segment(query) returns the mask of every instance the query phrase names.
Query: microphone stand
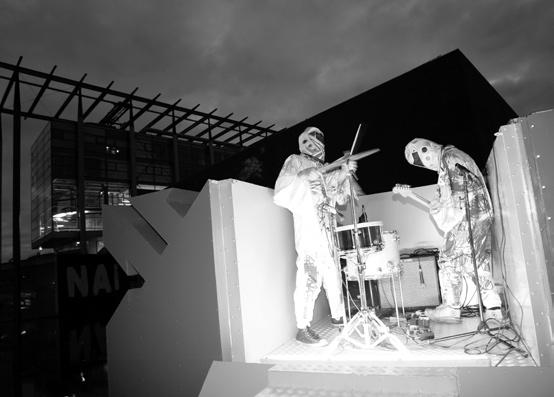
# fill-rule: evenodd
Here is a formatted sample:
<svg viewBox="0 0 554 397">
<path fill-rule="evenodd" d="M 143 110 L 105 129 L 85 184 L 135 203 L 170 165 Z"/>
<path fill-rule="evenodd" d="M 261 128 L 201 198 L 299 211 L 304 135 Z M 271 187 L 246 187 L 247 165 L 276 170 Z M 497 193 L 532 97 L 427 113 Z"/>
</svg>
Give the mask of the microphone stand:
<svg viewBox="0 0 554 397">
<path fill-rule="evenodd" d="M 495 337 L 492 332 L 504 329 L 509 329 L 511 325 L 503 325 L 496 327 L 490 327 L 485 320 L 483 310 L 482 295 L 480 285 L 477 261 L 475 251 L 469 204 L 468 177 L 469 170 L 456 163 L 456 167 L 463 176 L 464 185 L 465 207 L 465 216 L 468 223 L 468 234 L 471 250 L 471 254 L 477 292 L 479 311 L 480 322 L 476 330 L 452 335 L 439 338 L 437 338 L 429 342 L 430 344 L 457 338 L 473 336 L 477 334 L 487 334 L 492 337 Z M 496 338 L 499 342 L 503 343 L 510 348 L 516 350 L 525 357 L 529 356 L 525 351 L 516 347 L 509 342 L 501 338 Z"/>
</svg>

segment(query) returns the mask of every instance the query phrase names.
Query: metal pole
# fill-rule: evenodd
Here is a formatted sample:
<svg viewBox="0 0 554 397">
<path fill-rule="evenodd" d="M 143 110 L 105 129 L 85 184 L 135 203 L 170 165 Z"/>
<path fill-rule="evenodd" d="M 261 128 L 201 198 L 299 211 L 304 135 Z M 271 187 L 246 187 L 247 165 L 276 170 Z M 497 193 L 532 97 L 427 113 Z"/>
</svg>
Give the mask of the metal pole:
<svg viewBox="0 0 554 397">
<path fill-rule="evenodd" d="M 211 127 L 211 123 L 210 119 L 208 119 L 208 123 L 209 141 L 209 159 L 210 163 L 208 164 L 213 165 L 214 163 L 214 152 L 212 134 Z"/>
<path fill-rule="evenodd" d="M 405 310 L 405 308 L 403 296 L 403 289 L 402 285 L 401 278 L 400 270 L 399 269 L 398 278 L 400 292 L 401 304 L 402 308 L 403 316 L 406 317 Z"/>
<path fill-rule="evenodd" d="M 132 100 L 129 100 L 129 121 L 128 144 L 129 168 L 129 174 L 130 182 L 129 191 L 131 197 L 136 196 L 137 192 L 137 186 L 136 163 L 136 140 L 134 124 L 133 104 Z"/>
<path fill-rule="evenodd" d="M 179 160 L 178 145 L 177 132 L 175 122 L 175 114 L 172 108 L 172 128 L 173 136 L 172 140 L 173 158 L 173 183 L 177 184 L 180 180 L 180 167 Z"/>
<path fill-rule="evenodd" d="M 14 376 L 14 396 L 21 396 L 21 349 L 22 345 L 21 336 L 21 262 L 20 223 L 20 193 L 21 171 L 21 113 L 20 90 L 19 74 L 15 71 L 14 75 L 13 118 L 13 161 L 12 176 L 13 180 L 12 197 L 12 238 L 13 260 L 15 284 L 13 300 L 15 320 L 14 323 L 14 358 L 13 362 Z"/>
<path fill-rule="evenodd" d="M 83 127 L 83 116 L 82 95 L 81 90 L 79 87 L 78 96 L 78 118 L 76 126 L 77 160 L 77 209 L 79 224 L 79 234 L 80 252 L 83 254 L 87 254 L 86 219 L 85 204 L 86 206 L 85 193 L 85 160 L 84 158 L 85 154 L 84 143 L 85 143 Z"/>
<path fill-rule="evenodd" d="M 3 185 L 3 140 L 2 117 L 2 112 L 0 108 L 0 243 L 2 240 L 2 215 L 3 209 L 2 211 Z M 0 244 L 0 264 L 2 260 L 2 244 Z"/>
<path fill-rule="evenodd" d="M 396 295 L 396 290 L 394 280 L 394 275 L 393 273 L 390 279 L 390 280 L 392 287 L 394 304 L 395 306 L 395 311 L 397 322 L 398 327 L 400 327 L 399 312 L 398 307 L 398 303 Z"/>
<path fill-rule="evenodd" d="M 357 224 L 357 220 L 355 210 L 355 206 L 353 184 L 353 178 L 352 173 L 349 173 L 350 197 L 351 211 L 353 226 L 353 230 L 354 234 L 353 239 L 353 245 L 357 255 L 357 261 L 358 277 L 361 307 L 361 311 L 365 311 L 368 309 L 367 302 L 364 277 L 365 269 L 365 265 L 363 261 L 359 247 L 359 237 Z M 374 305 L 373 298 L 371 291 L 371 281 L 369 284 L 372 307 Z"/>
</svg>

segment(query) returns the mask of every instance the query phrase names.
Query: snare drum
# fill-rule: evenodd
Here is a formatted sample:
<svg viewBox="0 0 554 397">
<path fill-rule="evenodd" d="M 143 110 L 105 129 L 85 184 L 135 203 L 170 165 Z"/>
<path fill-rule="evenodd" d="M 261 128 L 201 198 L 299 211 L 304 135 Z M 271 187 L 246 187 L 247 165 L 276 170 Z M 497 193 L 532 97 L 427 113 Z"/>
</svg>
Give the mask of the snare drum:
<svg viewBox="0 0 554 397">
<path fill-rule="evenodd" d="M 365 251 L 378 251 L 382 249 L 382 222 L 379 221 L 375 222 L 358 223 L 357 227 L 359 235 L 359 249 Z M 335 228 L 338 245 L 339 253 L 341 256 L 345 256 L 349 253 L 355 252 L 354 239 L 354 225 L 348 225 Z"/>
<path fill-rule="evenodd" d="M 400 273 L 400 258 L 398 246 L 398 235 L 396 231 L 385 231 L 382 233 L 383 241 L 383 249 L 376 251 L 366 251 L 362 253 L 362 260 L 365 265 L 364 280 L 374 280 L 384 278 L 389 278 Z M 358 276 L 357 257 L 355 252 L 349 252 L 346 256 L 346 275 L 349 281 L 358 280 Z"/>
</svg>

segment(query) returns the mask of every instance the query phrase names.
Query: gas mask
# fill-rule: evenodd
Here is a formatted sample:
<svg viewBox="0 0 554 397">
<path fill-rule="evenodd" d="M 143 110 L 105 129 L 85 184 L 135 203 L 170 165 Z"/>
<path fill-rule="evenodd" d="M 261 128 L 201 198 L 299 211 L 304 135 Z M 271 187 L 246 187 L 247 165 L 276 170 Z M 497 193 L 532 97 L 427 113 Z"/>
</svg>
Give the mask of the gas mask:
<svg viewBox="0 0 554 397">
<path fill-rule="evenodd" d="M 299 148 L 300 152 L 306 154 L 319 160 L 323 162 L 325 159 L 325 154 L 324 135 L 318 128 L 314 127 L 308 127 L 301 133 L 298 140 L 299 144 Z"/>
<path fill-rule="evenodd" d="M 442 146 L 432 141 L 421 138 L 415 138 L 406 145 L 405 150 L 405 155 L 406 159 L 410 164 L 436 171 L 439 170 Z"/>
</svg>

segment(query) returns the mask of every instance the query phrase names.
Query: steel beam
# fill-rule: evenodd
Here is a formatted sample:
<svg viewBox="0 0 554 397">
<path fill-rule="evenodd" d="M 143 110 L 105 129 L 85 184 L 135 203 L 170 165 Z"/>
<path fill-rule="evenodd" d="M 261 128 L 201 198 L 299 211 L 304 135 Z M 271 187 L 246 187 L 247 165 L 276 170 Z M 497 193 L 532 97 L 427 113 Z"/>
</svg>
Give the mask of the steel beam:
<svg viewBox="0 0 554 397">
<path fill-rule="evenodd" d="M 17 63 L 16 68 L 13 69 L 12 77 L 10 79 L 0 102 L 0 111 L 3 109 L 8 96 L 14 83 L 14 79 L 16 76 L 20 77 L 17 74 L 17 69 L 22 61 L 22 57 L 20 56 Z"/>
<path fill-rule="evenodd" d="M 0 243 L 2 240 L 2 233 L 3 229 L 1 225 L 3 225 L 2 221 L 3 207 L 3 172 L 0 170 Z M 0 112 L 0 165 L 0 169 L 4 168 L 3 167 L 3 121 L 2 112 Z M 0 244 L 0 262 L 2 259 L 2 248 L 3 244 Z"/>
<path fill-rule="evenodd" d="M 79 232 L 80 252 L 83 254 L 87 254 L 86 228 L 86 216 L 85 183 L 85 140 L 83 126 L 83 109 L 82 102 L 81 91 L 79 88 L 78 93 L 78 112 L 76 132 L 77 162 L 77 210 L 79 221 Z"/>
<path fill-rule="evenodd" d="M 168 126 L 163 129 L 164 132 L 167 131 L 171 130 L 176 131 L 176 127 L 180 122 L 184 120 L 197 109 L 200 105 L 198 103 L 195 107 L 187 111 L 182 115 L 178 118 L 173 120 L 172 121 Z"/>
<path fill-rule="evenodd" d="M 247 119 L 249 117 L 244 117 L 243 119 L 239 121 L 235 121 L 232 125 L 227 127 L 221 131 L 217 134 L 213 136 L 212 137 L 213 140 L 215 140 L 224 135 L 235 128 L 239 128 L 243 121 Z M 240 133 L 240 128 L 239 130 L 239 135 Z"/>
<path fill-rule="evenodd" d="M 94 101 L 83 114 L 83 120 L 85 120 L 88 116 L 97 106 L 104 98 L 107 94 L 111 86 L 113 85 L 114 81 L 111 81 L 106 88 L 103 89 L 98 96 Z M 137 89 L 136 87 L 135 92 Z"/>
<path fill-rule="evenodd" d="M 14 84 L 13 107 L 14 111 L 13 120 L 13 158 L 12 177 L 13 181 L 12 192 L 12 254 L 14 270 L 15 284 L 13 300 L 15 321 L 14 322 L 14 376 L 14 396 L 21 396 L 22 366 L 21 349 L 22 351 L 21 328 L 21 244 L 20 225 L 21 161 L 21 105 L 20 96 L 19 73 L 15 72 L 13 80 Z"/>
<path fill-rule="evenodd" d="M 234 114 L 233 113 L 229 113 L 225 118 L 218 121 L 213 125 L 210 126 L 206 129 L 195 135 L 193 136 L 200 137 L 208 133 L 211 136 L 213 129 L 218 127 L 225 122 L 231 122 L 231 120 L 227 119 L 232 116 Z M 212 139 L 210 136 L 210 140 Z"/>
<path fill-rule="evenodd" d="M 52 69 L 49 75 L 45 80 L 38 93 L 35 97 L 32 104 L 31 105 L 28 110 L 27 113 L 32 114 L 34 110 L 34 109 L 45 92 L 49 85 L 55 70 L 56 70 L 57 66 L 55 65 Z"/>
<path fill-rule="evenodd" d="M 162 94 L 159 93 L 152 99 L 136 113 L 132 119 L 122 125 L 120 128 L 123 129 L 127 128 L 127 126 L 134 122 L 142 115 L 152 106 L 156 103 L 156 99 Z"/>
<path fill-rule="evenodd" d="M 178 147 L 178 142 L 176 128 L 176 124 L 173 122 L 172 123 L 173 134 L 172 139 L 173 163 L 173 183 L 177 184 L 180 180 L 180 169 Z M 175 113 L 172 109 L 172 116 L 173 121 L 175 120 Z"/>
<path fill-rule="evenodd" d="M 81 91 L 81 84 L 84 80 L 86 78 L 87 74 L 85 73 L 82 77 L 80 81 L 75 85 L 73 90 L 72 91 L 58 110 L 54 116 L 55 119 L 59 118 L 67 106 L 71 101 L 78 91 L 82 102 Z M 80 116 L 81 118 L 82 116 L 82 111 Z M 80 106 L 82 107 L 82 103 Z"/>
<path fill-rule="evenodd" d="M 102 98 L 108 94 L 117 97 L 126 98 L 130 95 L 124 92 L 98 86 L 88 83 L 82 82 L 78 82 L 74 80 L 26 68 L 20 67 L 19 64 L 15 65 L 9 64 L 4 62 L 0 62 L 0 68 L 13 71 L 17 71 L 21 74 L 46 79 L 50 78 L 52 82 L 60 83 L 72 86 L 79 86 L 83 90 L 95 91 L 101 93 Z M 196 110 L 197 106 L 193 109 L 189 109 L 181 107 L 175 107 L 176 111 L 186 112 L 187 116 L 193 114 L 202 117 L 209 117 L 215 120 L 225 120 L 223 117 L 198 111 Z M 162 108 L 166 108 L 171 105 L 156 100 L 159 95 L 153 99 L 149 99 L 142 97 L 134 96 L 133 101 L 146 104 L 148 108 L 154 105 Z M 241 127 L 248 128 L 253 126 L 246 123 L 241 123 Z M 85 113 L 87 117 L 92 109 L 89 108 Z M 4 96 L 8 96 L 9 90 L 5 90 Z M 137 112 L 136 118 L 140 116 Z M 166 131 L 171 128 L 166 127 Z M 181 121 L 180 119 L 177 123 Z"/>
<path fill-rule="evenodd" d="M 165 109 L 165 111 L 160 114 L 151 121 L 140 130 L 139 133 L 143 133 L 147 131 L 148 129 L 154 125 L 164 117 L 171 111 L 174 110 L 175 106 L 182 100 L 178 99 L 174 104 L 169 107 Z"/>
<path fill-rule="evenodd" d="M 128 97 L 129 105 L 129 119 L 128 123 L 130 127 L 128 134 L 128 146 L 129 168 L 129 192 L 131 197 L 137 196 L 137 185 L 136 162 L 136 139 L 134 125 L 133 105 L 132 96 Z"/>
<path fill-rule="evenodd" d="M 187 132 L 191 130 L 203 122 L 207 119 L 209 119 L 216 110 L 217 112 L 217 108 L 213 110 L 208 114 L 197 120 L 186 128 L 178 133 L 178 134 L 183 135 Z"/>
<path fill-rule="evenodd" d="M 252 125 L 241 131 L 241 136 L 248 132 L 249 131 L 255 128 L 259 129 L 261 128 L 257 127 L 262 121 L 258 121 L 258 122 L 253 125 Z M 233 136 L 228 138 L 223 142 L 228 142 L 236 138 L 236 136 Z"/>
<path fill-rule="evenodd" d="M 260 129 L 257 133 L 251 134 L 247 137 L 242 139 L 243 144 L 255 138 L 260 136 L 265 133 L 267 138 L 267 135 L 270 130 L 270 128 L 274 126 L 274 124 L 264 129 Z"/>
</svg>

